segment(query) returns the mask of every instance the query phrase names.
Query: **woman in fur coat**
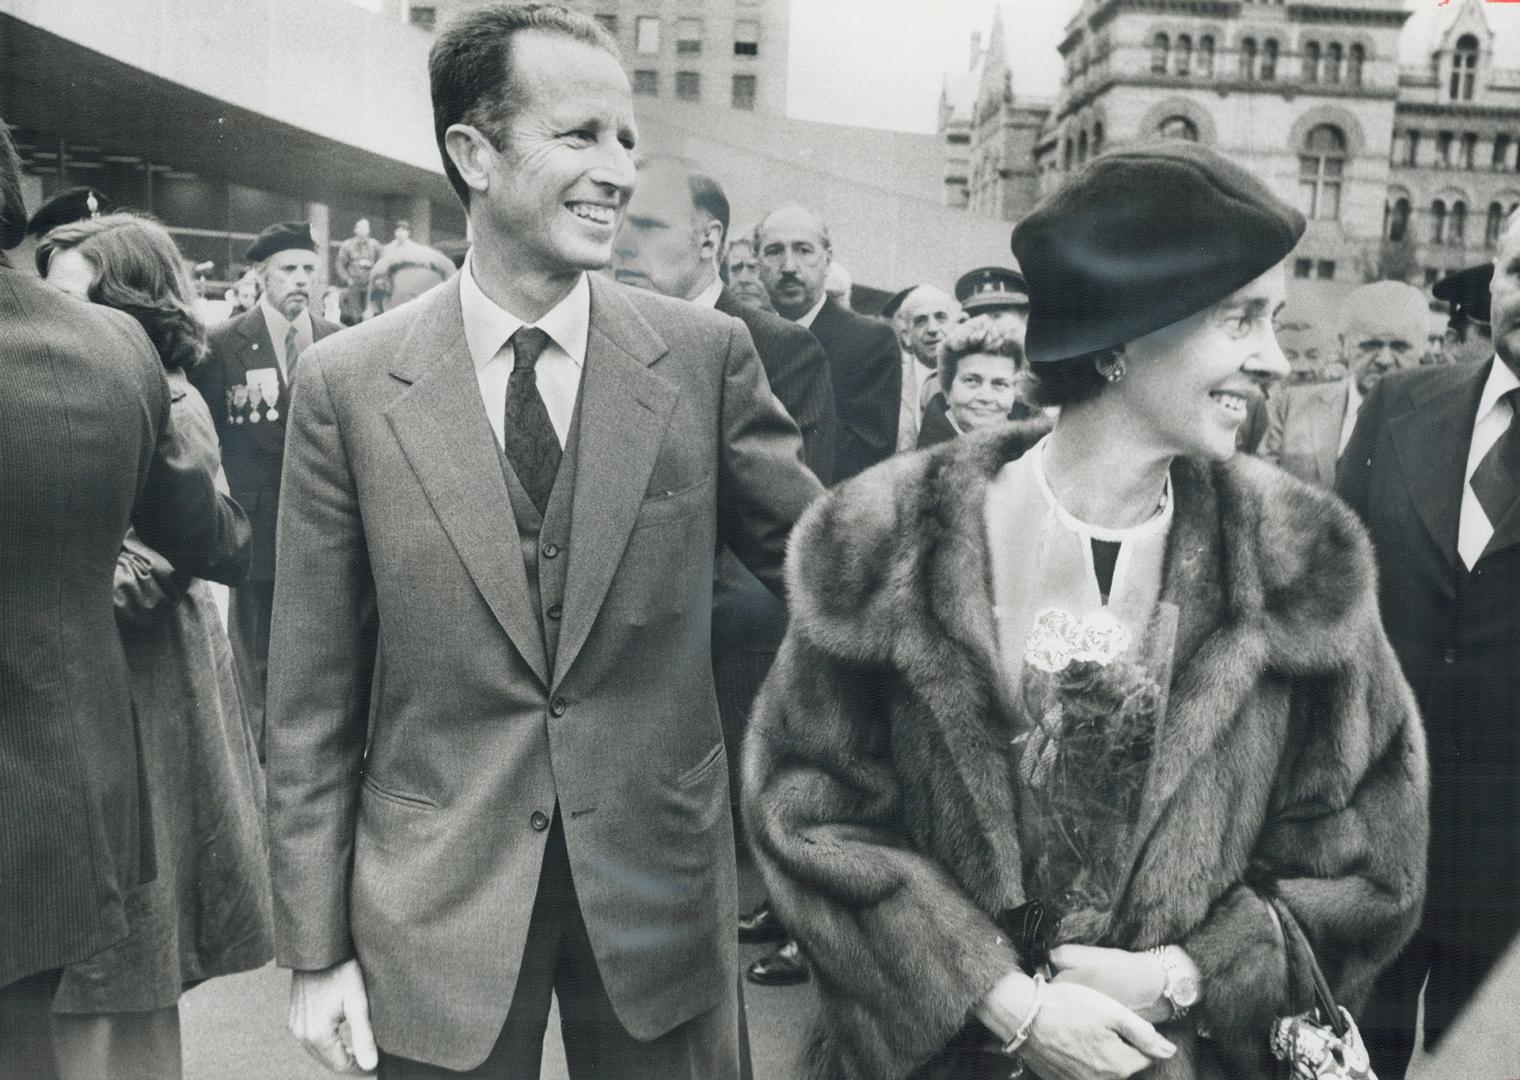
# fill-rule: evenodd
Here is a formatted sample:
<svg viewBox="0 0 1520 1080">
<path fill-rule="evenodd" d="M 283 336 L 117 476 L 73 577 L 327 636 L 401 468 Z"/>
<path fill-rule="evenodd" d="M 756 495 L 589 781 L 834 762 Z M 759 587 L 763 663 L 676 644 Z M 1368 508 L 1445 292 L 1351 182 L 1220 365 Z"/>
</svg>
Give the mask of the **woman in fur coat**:
<svg viewBox="0 0 1520 1080">
<path fill-rule="evenodd" d="M 1248 174 L 1207 149 L 1181 142 L 1103 155 L 1018 227 L 1012 244 L 1031 288 L 1027 347 L 1043 404 L 1061 405 L 1059 420 L 1020 422 L 887 462 L 821 500 L 797 527 L 790 562 L 791 627 L 758 704 L 744 752 L 745 812 L 753 849 L 778 912 L 815 965 L 823 1008 L 805 1054 L 807 1076 L 830 1080 L 1005 1077 L 1021 1063 L 1042 1080 L 1271 1077 L 1271 1022 L 1305 1007 L 1270 895 L 1304 928 L 1336 992 L 1351 1008 L 1412 931 L 1422 902 L 1427 826 L 1423 738 L 1413 701 L 1379 622 L 1370 549 L 1358 522 L 1337 501 L 1256 460 L 1234 456 L 1236 432 L 1263 380 L 1287 373 L 1271 324 L 1284 298 L 1283 262 L 1305 223 Z M 1034 900 L 1054 926 L 1044 955 L 1006 917 Z"/>
</svg>

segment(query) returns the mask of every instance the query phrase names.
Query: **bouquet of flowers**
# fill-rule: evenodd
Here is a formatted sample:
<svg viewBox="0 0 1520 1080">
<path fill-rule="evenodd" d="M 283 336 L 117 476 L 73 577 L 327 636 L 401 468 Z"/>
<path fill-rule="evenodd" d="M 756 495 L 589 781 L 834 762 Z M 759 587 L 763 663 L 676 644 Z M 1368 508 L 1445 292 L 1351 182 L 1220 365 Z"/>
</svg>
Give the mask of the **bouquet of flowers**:
<svg viewBox="0 0 1520 1080">
<path fill-rule="evenodd" d="M 1050 607 L 1039 612 L 1027 642 L 1022 687 L 1027 727 L 1014 741 L 1023 788 L 1021 822 L 1025 845 L 1025 892 L 1051 901 L 1061 917 L 1052 945 L 1068 942 L 1095 944 L 1103 942 L 1130 865 L 1132 834 L 1167 696 L 1177 613 L 1175 605 L 1161 604 L 1152 619 L 1141 649 L 1134 649 L 1134 634 L 1106 609 L 1081 617 Z"/>
</svg>

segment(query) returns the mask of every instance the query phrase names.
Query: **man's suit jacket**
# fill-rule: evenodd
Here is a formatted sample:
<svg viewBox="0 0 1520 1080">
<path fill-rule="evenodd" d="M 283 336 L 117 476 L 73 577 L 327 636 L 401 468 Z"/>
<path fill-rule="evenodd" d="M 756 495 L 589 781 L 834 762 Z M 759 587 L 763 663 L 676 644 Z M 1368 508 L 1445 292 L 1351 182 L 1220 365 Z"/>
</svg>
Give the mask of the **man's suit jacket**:
<svg viewBox="0 0 1520 1080">
<path fill-rule="evenodd" d="M 831 298 L 826 299 L 810 328 L 828 356 L 840 426 L 833 481 L 843 481 L 890 456 L 896 448 L 902 377 L 899 346 L 890 326 L 843 309 Z"/>
<path fill-rule="evenodd" d="M 1278 388 L 1267 403 L 1268 418 L 1266 432 L 1258 451 L 1259 455 L 1309 483 L 1327 489 L 1334 487 L 1341 434 L 1349 401 L 1350 380 L 1339 380 L 1335 382 L 1285 385 Z"/>
<path fill-rule="evenodd" d="M 1426 930 L 1496 957 L 1520 925 L 1520 697 L 1520 504 L 1511 510 L 1471 573 L 1457 555 L 1458 521 L 1477 403 L 1490 368 L 1486 365 L 1422 367 L 1384 377 L 1363 402 L 1351 441 L 1342 457 L 1337 490 L 1367 523 L 1378 555 L 1381 617 L 1425 717 L 1432 776 L 1432 840 Z"/>
<path fill-rule="evenodd" d="M 712 686 L 709 640 L 714 555 L 720 538 L 775 591 L 791 524 L 822 488 L 801 464 L 799 432 L 768 390 L 748 334 L 736 319 L 591 276 L 590 334 L 579 397 L 580 434 L 568 549 L 542 547 L 541 557 L 569 559 L 556 657 L 551 669 L 530 594 L 500 452 L 488 424 L 464 336 L 458 280 L 313 348 L 300 366 L 286 457 L 270 669 L 270 815 L 278 961 L 295 969 L 319 969 L 357 955 L 365 973 L 379 1041 L 389 1052 L 458 1069 L 476 1066 L 493 1046 L 512 998 L 550 819 L 558 802 L 577 893 L 606 990 L 622 1024 L 638 1038 L 655 1037 L 718 1003 L 737 977 L 735 873 L 724 754 Z"/>
<path fill-rule="evenodd" d="M 239 508 L 214 490 L 214 462 L 191 453 L 169 424 L 170 392 L 159 357 L 135 320 L 118 311 L 77 301 L 0 261 L 0 567 L 0 904 L 0 985 L 97 954 L 125 935 L 124 900 L 137 885 L 153 877 L 152 837 L 125 661 L 113 611 L 113 576 L 129 524 L 182 572 L 233 583 L 247 570 L 248 524 Z"/>
<path fill-rule="evenodd" d="M 283 350 L 284 342 L 272 343 L 260 304 L 212 329 L 208 335 L 209 352 L 205 360 L 190 373 L 190 379 L 205 400 L 216 425 L 229 489 L 248 515 L 253 531 L 253 562 L 249 578 L 268 582 L 274 578 L 275 540 L 283 452 L 290 402 L 290 391 L 280 372 L 276 349 Z M 253 385 L 265 381 L 277 387 L 276 401 L 255 408 L 248 397 Z M 313 342 L 343 328 L 312 315 Z M 250 372 L 264 373 L 250 377 Z"/>
</svg>

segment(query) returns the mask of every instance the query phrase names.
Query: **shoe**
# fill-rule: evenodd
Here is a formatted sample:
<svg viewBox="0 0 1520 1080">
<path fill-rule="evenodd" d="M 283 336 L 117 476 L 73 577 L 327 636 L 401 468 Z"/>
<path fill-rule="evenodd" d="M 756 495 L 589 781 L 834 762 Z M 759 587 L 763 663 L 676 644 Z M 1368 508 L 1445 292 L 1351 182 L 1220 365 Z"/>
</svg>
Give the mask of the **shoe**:
<svg viewBox="0 0 1520 1080">
<path fill-rule="evenodd" d="M 738 921 L 738 940 L 742 943 L 751 944 L 786 941 L 787 933 L 767 901 L 763 903 L 747 914 L 742 914 Z"/>
<path fill-rule="evenodd" d="M 807 981 L 810 976 L 807 961 L 801 956 L 798 944 L 793 940 L 788 940 L 775 951 L 751 964 L 746 972 L 748 980 L 761 986 L 782 986 L 799 984 Z"/>
</svg>

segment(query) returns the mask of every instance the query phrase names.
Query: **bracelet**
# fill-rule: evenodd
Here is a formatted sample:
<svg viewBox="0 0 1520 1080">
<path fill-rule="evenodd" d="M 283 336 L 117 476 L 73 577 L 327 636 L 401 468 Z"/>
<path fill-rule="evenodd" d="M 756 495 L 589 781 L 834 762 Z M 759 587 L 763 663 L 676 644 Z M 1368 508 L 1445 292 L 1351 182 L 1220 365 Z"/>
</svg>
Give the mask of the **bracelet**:
<svg viewBox="0 0 1520 1080">
<path fill-rule="evenodd" d="M 1003 1047 L 1003 1053 L 1010 1055 L 1015 1054 L 1029 1038 L 1033 1025 L 1040 1013 L 1043 1003 L 1043 998 L 1047 984 L 1044 975 L 1038 973 L 1033 976 L 1035 987 L 1034 999 L 1028 1014 L 1014 1035 Z"/>
</svg>

